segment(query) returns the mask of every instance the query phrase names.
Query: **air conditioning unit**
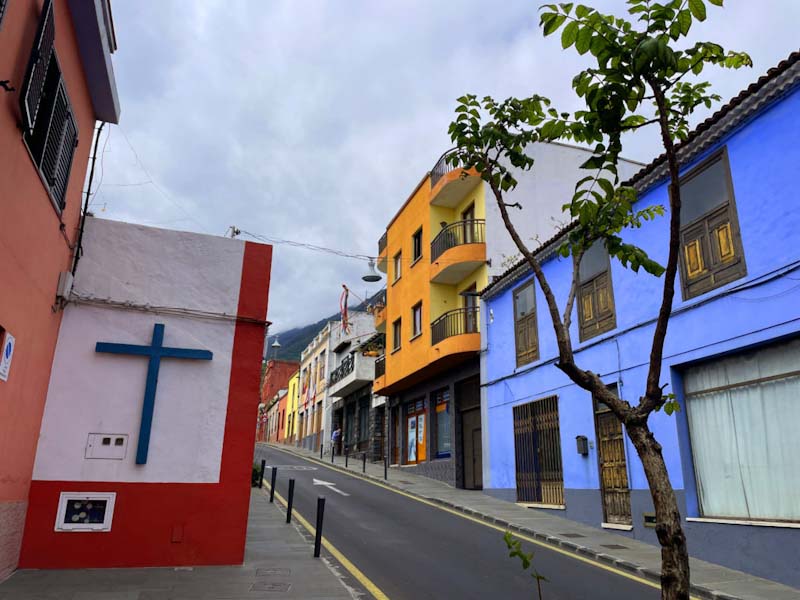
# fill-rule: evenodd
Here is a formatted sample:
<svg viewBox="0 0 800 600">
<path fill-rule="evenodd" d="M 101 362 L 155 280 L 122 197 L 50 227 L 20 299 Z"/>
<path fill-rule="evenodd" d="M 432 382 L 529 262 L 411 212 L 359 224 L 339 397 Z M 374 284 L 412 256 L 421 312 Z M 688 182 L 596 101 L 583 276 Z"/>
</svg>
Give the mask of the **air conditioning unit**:
<svg viewBox="0 0 800 600">
<path fill-rule="evenodd" d="M 59 274 L 59 277 L 56 297 L 58 301 L 64 302 L 68 301 L 73 287 L 73 274 L 69 271 L 64 271 Z"/>
</svg>

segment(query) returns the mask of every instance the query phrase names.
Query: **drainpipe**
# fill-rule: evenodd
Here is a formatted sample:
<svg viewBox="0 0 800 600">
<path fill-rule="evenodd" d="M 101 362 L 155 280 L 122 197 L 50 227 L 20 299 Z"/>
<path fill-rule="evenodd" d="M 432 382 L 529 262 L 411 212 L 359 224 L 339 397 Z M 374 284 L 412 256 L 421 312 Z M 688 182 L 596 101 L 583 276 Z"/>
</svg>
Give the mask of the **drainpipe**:
<svg viewBox="0 0 800 600">
<path fill-rule="evenodd" d="M 101 122 L 96 134 L 88 184 L 87 186 L 83 210 L 80 219 L 78 237 L 73 260 L 72 271 L 73 278 L 75 276 L 78 264 L 83 252 L 82 245 L 82 241 L 88 209 L 97 157 L 97 152 L 102 131 L 106 123 Z"/>
</svg>

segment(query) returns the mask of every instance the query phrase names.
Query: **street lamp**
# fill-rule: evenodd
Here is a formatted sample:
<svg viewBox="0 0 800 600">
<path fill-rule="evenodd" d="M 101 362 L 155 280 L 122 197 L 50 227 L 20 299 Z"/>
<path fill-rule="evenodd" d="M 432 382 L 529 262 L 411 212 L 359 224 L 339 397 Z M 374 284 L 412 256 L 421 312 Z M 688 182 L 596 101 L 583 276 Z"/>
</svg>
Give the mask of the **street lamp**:
<svg viewBox="0 0 800 600">
<path fill-rule="evenodd" d="M 381 276 L 376 272 L 374 259 L 370 258 L 368 264 L 368 272 L 362 276 L 362 280 L 366 282 L 371 283 L 377 282 L 381 280 Z"/>
</svg>

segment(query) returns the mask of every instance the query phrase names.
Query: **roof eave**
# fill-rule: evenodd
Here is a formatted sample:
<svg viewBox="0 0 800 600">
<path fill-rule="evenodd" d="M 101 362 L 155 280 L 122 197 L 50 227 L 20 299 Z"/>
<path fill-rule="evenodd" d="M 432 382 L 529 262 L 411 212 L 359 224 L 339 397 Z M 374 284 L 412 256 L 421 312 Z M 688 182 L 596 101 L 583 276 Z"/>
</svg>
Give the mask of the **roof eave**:
<svg viewBox="0 0 800 600">
<path fill-rule="evenodd" d="M 117 49 L 109 0 L 68 0 L 88 87 L 96 119 L 115 124 L 119 122 L 120 107 L 111 55 Z"/>
</svg>

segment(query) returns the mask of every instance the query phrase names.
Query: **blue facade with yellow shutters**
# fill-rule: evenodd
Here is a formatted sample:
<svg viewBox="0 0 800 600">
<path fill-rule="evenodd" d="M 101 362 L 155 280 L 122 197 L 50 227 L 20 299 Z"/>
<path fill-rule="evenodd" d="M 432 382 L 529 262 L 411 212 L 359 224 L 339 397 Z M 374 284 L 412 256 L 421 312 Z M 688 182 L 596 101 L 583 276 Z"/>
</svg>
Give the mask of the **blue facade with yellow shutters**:
<svg viewBox="0 0 800 600">
<path fill-rule="evenodd" d="M 679 400 L 681 410 L 670 417 L 662 412 L 651 415 L 650 426 L 661 445 L 684 518 L 691 555 L 800 587 L 795 551 L 800 541 L 800 338 L 800 118 L 800 54 L 795 53 L 705 122 L 680 147 L 683 198 L 681 256 L 674 306 L 664 349 L 662 380 Z M 618 422 L 556 367 L 557 347 L 545 300 L 529 269 L 521 262 L 484 290 L 482 396 L 485 493 L 657 544 L 651 520 L 653 508 L 641 463 Z M 625 400 L 635 404 L 644 388 L 655 320 L 661 299 L 661 279 L 627 269 L 606 255 L 604 248 L 593 248 L 583 263 L 571 333 L 579 366 L 594 371 Z M 642 205 L 668 205 L 664 161 L 655 160 L 632 179 Z M 666 262 L 669 220 L 661 218 L 623 236 L 662 264 Z M 570 284 L 572 262 L 555 256 L 558 238 L 538 249 L 546 276 L 562 306 Z"/>
</svg>

